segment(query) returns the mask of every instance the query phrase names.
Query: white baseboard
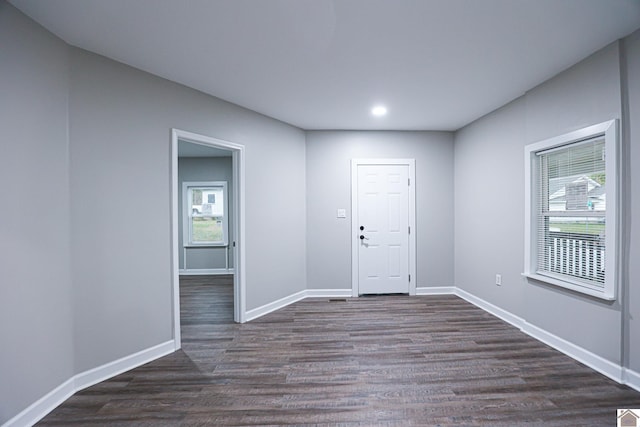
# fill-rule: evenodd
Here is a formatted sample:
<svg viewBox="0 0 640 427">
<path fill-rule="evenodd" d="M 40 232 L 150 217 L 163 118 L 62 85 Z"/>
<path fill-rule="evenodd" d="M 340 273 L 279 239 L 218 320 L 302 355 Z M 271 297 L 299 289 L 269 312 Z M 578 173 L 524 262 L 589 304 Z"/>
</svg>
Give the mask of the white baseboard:
<svg viewBox="0 0 640 427">
<path fill-rule="evenodd" d="M 179 269 L 179 275 L 234 275 L 234 269 L 232 268 L 228 269 L 222 268 L 215 269 Z"/>
<path fill-rule="evenodd" d="M 626 370 L 620 366 L 549 332 L 527 322 L 522 318 L 457 287 L 416 287 L 416 295 L 436 295 L 453 294 L 514 326 L 523 332 L 597 371 L 619 383 L 624 383 L 635 389 L 640 391 L 640 374 L 630 370 Z M 247 321 L 252 320 L 293 303 L 309 297 L 348 297 L 352 295 L 350 289 L 312 289 L 301 291 L 289 296 L 257 308 L 247 312 Z"/>
<path fill-rule="evenodd" d="M 545 330 L 525 322 L 521 329 L 525 333 L 548 345 L 595 370 L 619 383 L 623 383 L 622 372 L 622 367 L 564 339 L 557 336 Z"/>
<path fill-rule="evenodd" d="M 623 382 L 630 387 L 640 392 L 640 373 L 627 368 L 623 368 Z"/>
<path fill-rule="evenodd" d="M 303 290 L 296 293 L 259 307 L 249 310 L 245 313 L 245 317 L 246 321 L 250 321 L 265 315 L 276 310 L 283 308 L 286 306 L 303 299 L 306 297 L 306 290 Z"/>
<path fill-rule="evenodd" d="M 587 366 L 619 383 L 626 383 L 631 387 L 636 389 L 640 388 L 640 375 L 632 371 L 628 375 L 628 380 L 623 377 L 624 368 L 589 351 L 534 325 L 515 315 L 467 292 L 456 287 L 456 295 L 518 328 L 523 332 Z"/>
<path fill-rule="evenodd" d="M 542 329 L 530 324 L 523 319 L 459 288 L 453 287 L 416 287 L 416 295 L 434 295 L 453 294 L 518 328 L 523 332 L 616 381 L 627 385 L 640 392 L 640 373 L 622 367 Z M 176 344 L 171 340 L 76 375 L 63 383 L 5 423 L 2 427 L 31 426 L 37 422 L 71 396 L 78 391 L 173 352 Z M 293 294 L 257 308 L 247 311 L 246 316 L 247 322 L 306 298 L 343 298 L 352 296 L 352 289 L 307 289 Z M 195 274 L 216 274 L 214 273 L 191 273 Z M 229 274 L 227 269 L 224 274 Z"/>
<path fill-rule="evenodd" d="M 352 297 L 352 289 L 307 289 L 305 298 L 348 298 Z"/>
<path fill-rule="evenodd" d="M 2 427 L 32 426 L 74 394 L 79 391 L 124 372 L 135 368 L 170 353 L 174 352 L 174 342 L 171 340 L 117 360 L 76 375 L 69 379 L 18 414 L 5 423 Z"/>
<path fill-rule="evenodd" d="M 4 427 L 15 427 L 32 426 L 40 420 L 46 415 L 70 397 L 77 391 L 74 388 L 74 379 L 72 377 L 35 402 L 1 426 Z"/>
<path fill-rule="evenodd" d="M 441 286 L 439 287 L 416 287 L 416 295 L 451 295 L 455 294 L 455 287 L 451 286 Z"/>
<path fill-rule="evenodd" d="M 76 375 L 74 378 L 74 383 L 76 391 L 82 390 L 100 382 L 113 377 L 127 371 L 159 358 L 175 351 L 175 345 L 173 340 L 168 341 L 108 363 Z"/>
<path fill-rule="evenodd" d="M 306 298 L 339 298 L 352 297 L 352 293 L 351 289 L 306 289 L 291 295 L 248 311 L 246 313 L 246 321 L 250 321 L 282 308 L 286 306 Z"/>
<path fill-rule="evenodd" d="M 455 288 L 455 295 L 480 308 L 514 326 L 521 329 L 524 322 L 523 319 L 501 308 L 471 294 L 459 288 Z"/>
</svg>

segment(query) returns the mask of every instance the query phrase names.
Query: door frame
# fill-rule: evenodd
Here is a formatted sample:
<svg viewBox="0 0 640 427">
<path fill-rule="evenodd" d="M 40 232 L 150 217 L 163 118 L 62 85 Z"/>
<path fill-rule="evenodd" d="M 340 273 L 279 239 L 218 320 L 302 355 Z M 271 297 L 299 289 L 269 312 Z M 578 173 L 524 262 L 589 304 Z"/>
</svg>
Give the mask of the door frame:
<svg viewBox="0 0 640 427">
<path fill-rule="evenodd" d="M 415 159 L 351 159 L 351 215 L 352 221 L 351 228 L 352 266 L 352 297 L 359 297 L 359 271 L 358 264 L 359 260 L 358 253 L 358 247 L 359 243 L 358 234 L 358 194 L 357 190 L 358 180 L 358 166 L 363 165 L 405 165 L 409 167 L 409 205 L 408 210 L 410 231 L 409 236 L 409 273 L 410 277 L 409 286 L 409 295 L 416 295 L 416 240 L 415 179 Z"/>
<path fill-rule="evenodd" d="M 180 206 L 180 201 L 178 197 L 178 142 L 182 141 L 214 148 L 229 150 L 232 155 L 232 171 L 233 183 L 232 187 L 233 209 L 233 235 L 235 244 L 234 250 L 234 321 L 243 324 L 246 320 L 245 243 L 245 149 L 243 145 L 173 128 L 171 132 L 171 237 L 172 253 L 171 260 L 172 296 L 173 336 L 176 350 L 181 349 L 180 314 L 179 255 L 179 235 L 178 231 L 180 226 L 178 214 Z"/>
</svg>

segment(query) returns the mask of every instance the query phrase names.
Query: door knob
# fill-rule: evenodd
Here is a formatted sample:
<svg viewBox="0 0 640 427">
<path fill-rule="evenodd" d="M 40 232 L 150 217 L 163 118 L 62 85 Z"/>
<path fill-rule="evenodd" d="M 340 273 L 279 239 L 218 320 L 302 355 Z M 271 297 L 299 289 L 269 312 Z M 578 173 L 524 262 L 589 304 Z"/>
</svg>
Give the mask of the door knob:
<svg viewBox="0 0 640 427">
<path fill-rule="evenodd" d="M 362 241 L 363 239 L 364 241 L 365 237 L 364 235 L 360 235 L 359 237 Z"/>
<path fill-rule="evenodd" d="M 359 228 L 362 232 L 364 230 L 364 226 L 360 226 Z"/>
</svg>

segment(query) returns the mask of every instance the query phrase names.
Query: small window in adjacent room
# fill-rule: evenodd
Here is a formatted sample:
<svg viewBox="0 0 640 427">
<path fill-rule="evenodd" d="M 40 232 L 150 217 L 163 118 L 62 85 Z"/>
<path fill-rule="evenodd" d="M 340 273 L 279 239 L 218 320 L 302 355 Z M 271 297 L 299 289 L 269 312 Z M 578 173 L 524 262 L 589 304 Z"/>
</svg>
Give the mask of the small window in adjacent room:
<svg viewBox="0 0 640 427">
<path fill-rule="evenodd" d="M 183 202 L 184 206 L 183 215 L 184 226 L 183 231 L 184 246 L 226 246 L 228 242 L 227 205 L 227 182 L 183 182 Z"/>
<path fill-rule="evenodd" d="M 617 121 L 609 121 L 560 136 L 529 145 L 525 149 L 526 194 L 525 225 L 525 276 L 541 281 L 608 300 L 616 298 L 616 273 L 618 176 L 617 165 L 618 150 Z"/>
</svg>

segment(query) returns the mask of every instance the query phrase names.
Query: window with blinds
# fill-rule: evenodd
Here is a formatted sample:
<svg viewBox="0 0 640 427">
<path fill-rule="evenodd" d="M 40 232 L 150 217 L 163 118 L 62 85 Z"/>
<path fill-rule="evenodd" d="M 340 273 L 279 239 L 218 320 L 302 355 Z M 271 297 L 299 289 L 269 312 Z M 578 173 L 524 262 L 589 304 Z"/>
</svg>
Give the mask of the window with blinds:
<svg viewBox="0 0 640 427">
<path fill-rule="evenodd" d="M 606 182 L 604 138 L 601 137 L 538 153 L 538 199 L 537 268 L 537 273 L 558 275 L 565 279 L 575 280 L 599 288 L 604 287 L 605 268 Z"/>
<path fill-rule="evenodd" d="M 615 121 L 598 125 L 528 146 L 526 150 L 528 167 L 527 183 L 530 206 L 527 217 L 528 246 L 525 273 L 529 277 L 608 299 L 615 299 L 615 282 L 616 224 L 615 215 L 617 170 L 616 172 L 617 134 Z"/>
</svg>

